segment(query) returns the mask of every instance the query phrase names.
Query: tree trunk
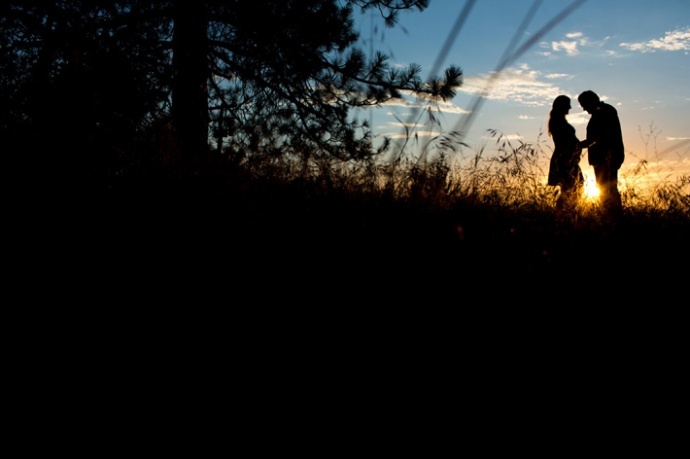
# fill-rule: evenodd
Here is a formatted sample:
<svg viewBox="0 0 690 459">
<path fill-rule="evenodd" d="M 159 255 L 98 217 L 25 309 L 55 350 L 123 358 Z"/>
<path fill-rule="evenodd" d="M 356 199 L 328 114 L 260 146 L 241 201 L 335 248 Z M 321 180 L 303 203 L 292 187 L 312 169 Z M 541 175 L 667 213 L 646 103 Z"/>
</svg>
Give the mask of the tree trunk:
<svg viewBox="0 0 690 459">
<path fill-rule="evenodd" d="M 203 163 L 209 156 L 208 133 L 209 118 L 208 113 L 208 84 L 207 80 L 209 69 L 208 60 L 207 10 L 204 2 L 181 0 L 174 0 L 173 5 L 173 18 L 174 22 L 173 47 L 172 121 L 179 151 L 179 166 L 185 169 L 196 164 Z"/>
</svg>

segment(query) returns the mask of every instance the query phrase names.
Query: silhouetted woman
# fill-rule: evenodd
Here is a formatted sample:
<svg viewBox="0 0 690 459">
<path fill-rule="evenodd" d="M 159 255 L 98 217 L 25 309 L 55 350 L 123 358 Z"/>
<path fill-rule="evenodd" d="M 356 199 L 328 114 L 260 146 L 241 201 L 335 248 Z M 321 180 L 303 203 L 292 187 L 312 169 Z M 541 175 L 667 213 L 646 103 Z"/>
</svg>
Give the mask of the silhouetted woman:
<svg viewBox="0 0 690 459">
<path fill-rule="evenodd" d="M 554 150 L 551 158 L 547 184 L 553 186 L 560 186 L 560 192 L 556 204 L 558 209 L 567 209 L 575 206 L 584 188 L 584 177 L 579 164 L 582 151 L 574 127 L 567 122 L 566 116 L 571 108 L 571 101 L 569 97 L 564 95 L 559 95 L 553 102 L 548 123 L 548 134 L 552 137 L 554 144 Z"/>
</svg>

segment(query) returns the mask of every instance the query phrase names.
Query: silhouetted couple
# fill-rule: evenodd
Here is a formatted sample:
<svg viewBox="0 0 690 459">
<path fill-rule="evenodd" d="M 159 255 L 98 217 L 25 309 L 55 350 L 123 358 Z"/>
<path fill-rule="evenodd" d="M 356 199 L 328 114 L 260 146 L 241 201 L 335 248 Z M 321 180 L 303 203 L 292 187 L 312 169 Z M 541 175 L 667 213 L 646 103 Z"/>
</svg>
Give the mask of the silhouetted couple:
<svg viewBox="0 0 690 459">
<path fill-rule="evenodd" d="M 561 191 L 557 200 L 557 209 L 573 209 L 584 190 L 584 178 L 579 163 L 583 148 L 588 148 L 588 163 L 593 166 L 596 182 L 599 189 L 601 206 L 610 215 L 618 215 L 622 210 L 621 196 L 618 189 L 618 172 L 624 160 L 624 147 L 621 127 L 616 108 L 600 100 L 599 96 L 590 89 L 581 93 L 578 98 L 581 107 L 591 115 L 586 131 L 587 137 L 583 142 L 578 140 L 574 127 L 567 122 L 566 116 L 571 108 L 570 97 L 561 94 L 554 100 L 548 123 L 548 133 L 552 136 L 554 143 L 554 151 L 551 157 L 547 184 L 553 186 L 560 186 Z"/>
</svg>

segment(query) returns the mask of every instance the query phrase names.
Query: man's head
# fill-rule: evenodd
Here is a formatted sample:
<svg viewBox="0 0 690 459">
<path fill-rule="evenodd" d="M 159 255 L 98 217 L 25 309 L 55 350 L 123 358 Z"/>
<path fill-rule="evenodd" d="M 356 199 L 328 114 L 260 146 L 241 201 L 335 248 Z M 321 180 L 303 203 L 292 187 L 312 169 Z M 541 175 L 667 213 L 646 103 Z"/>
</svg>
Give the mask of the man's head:
<svg viewBox="0 0 690 459">
<path fill-rule="evenodd" d="M 594 92 L 590 90 L 586 90 L 578 96 L 578 100 L 582 108 L 586 111 L 591 114 L 594 110 L 600 103 L 600 99 L 598 95 Z"/>
</svg>

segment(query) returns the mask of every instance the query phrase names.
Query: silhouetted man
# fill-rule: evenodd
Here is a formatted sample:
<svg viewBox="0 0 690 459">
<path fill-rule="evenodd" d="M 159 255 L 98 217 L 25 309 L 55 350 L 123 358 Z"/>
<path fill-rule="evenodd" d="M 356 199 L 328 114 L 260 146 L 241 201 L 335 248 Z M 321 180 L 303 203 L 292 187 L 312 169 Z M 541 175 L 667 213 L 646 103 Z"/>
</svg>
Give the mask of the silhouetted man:
<svg viewBox="0 0 690 459">
<path fill-rule="evenodd" d="M 582 108 L 589 113 L 591 117 L 586 128 L 587 138 L 580 143 L 581 147 L 588 149 L 588 161 L 593 167 L 597 184 L 600 192 L 600 198 L 603 208 L 610 213 L 618 214 L 622 207 L 620 194 L 618 188 L 618 172 L 623 162 L 625 157 L 621 126 L 616 109 L 612 106 L 600 100 L 599 96 L 591 90 L 583 91 L 577 98 Z"/>
</svg>

